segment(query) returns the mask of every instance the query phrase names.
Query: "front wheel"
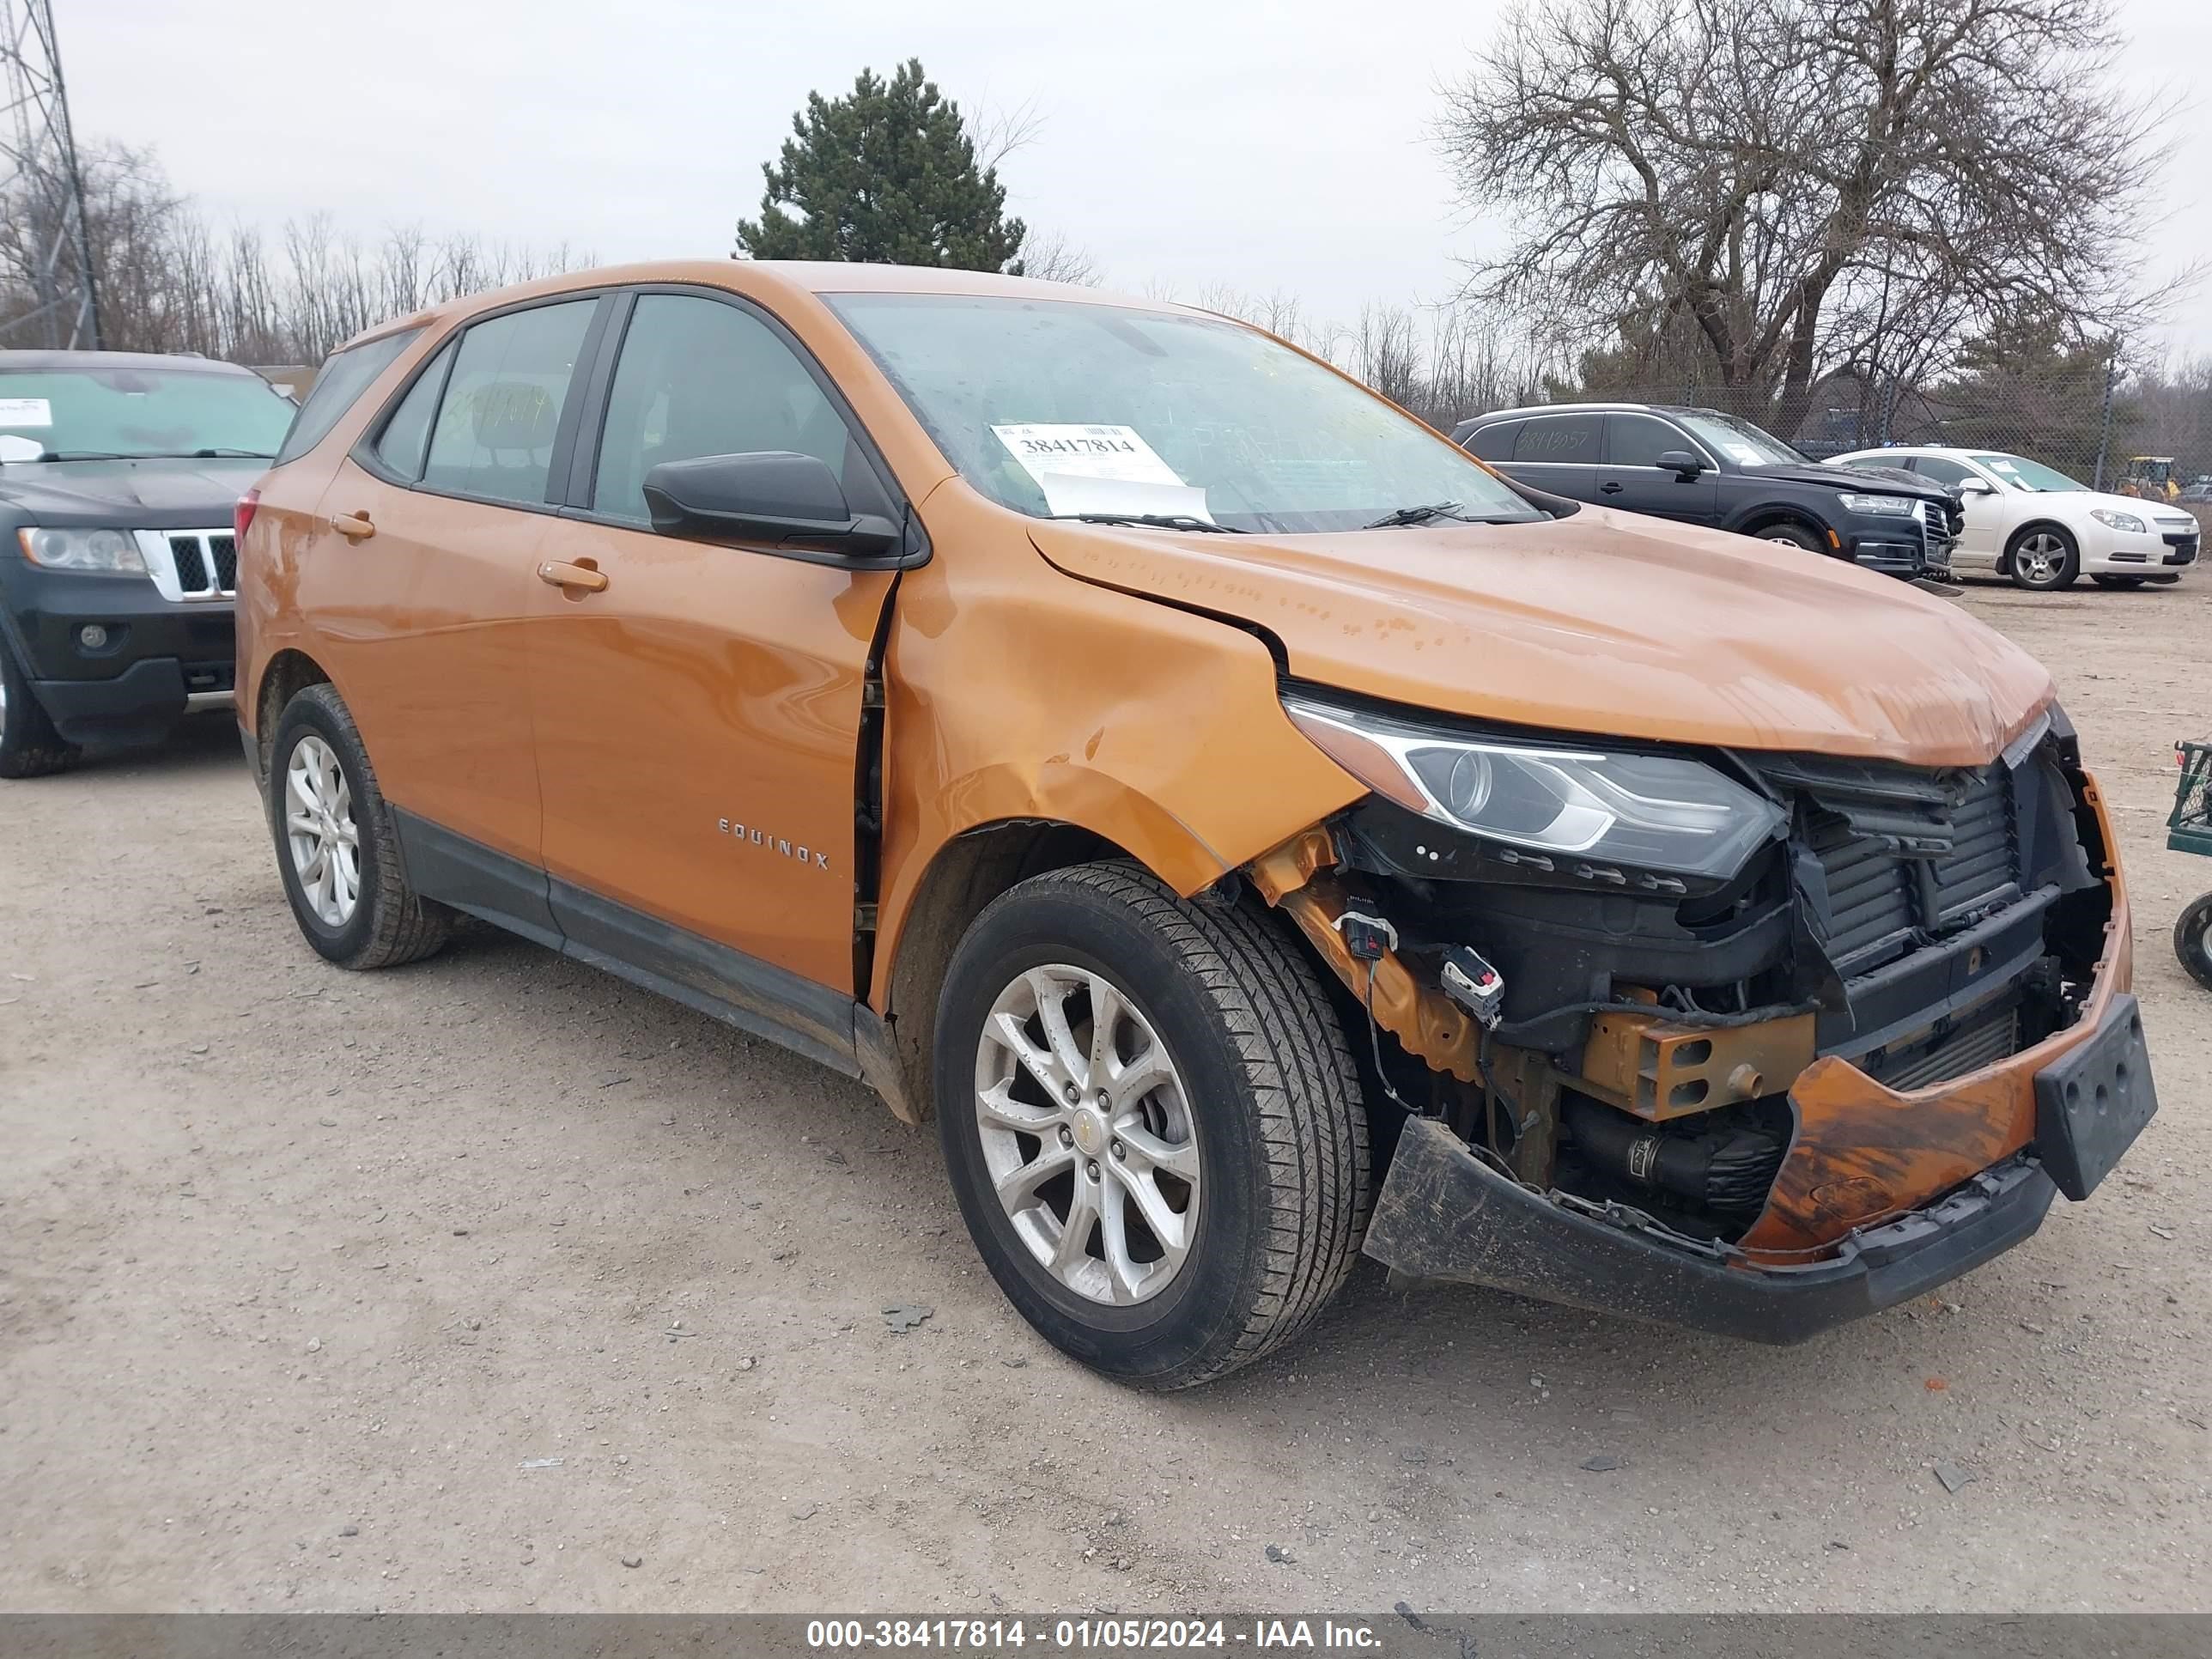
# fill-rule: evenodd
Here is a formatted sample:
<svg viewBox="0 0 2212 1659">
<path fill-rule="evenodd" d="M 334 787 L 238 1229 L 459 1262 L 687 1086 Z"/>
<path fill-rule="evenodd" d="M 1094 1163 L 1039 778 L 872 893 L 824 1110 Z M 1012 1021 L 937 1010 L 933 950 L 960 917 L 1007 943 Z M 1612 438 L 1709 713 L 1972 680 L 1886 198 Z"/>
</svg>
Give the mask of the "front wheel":
<svg viewBox="0 0 2212 1659">
<path fill-rule="evenodd" d="M 2199 985 L 2212 990 L 2212 893 L 2204 894 L 2185 908 L 2177 921 L 2173 938 L 2175 952 L 2183 967 Z"/>
<path fill-rule="evenodd" d="M 1784 522 L 1769 526 L 1757 532 L 1759 538 L 1772 544 L 1796 548 L 1805 551 L 1826 555 L 1832 552 L 1812 530 L 1793 523 Z"/>
<path fill-rule="evenodd" d="M 957 951 L 941 995 L 935 1033 L 934 1091 L 951 1181 L 978 1251 L 1009 1300 L 1051 1343 L 1109 1377 L 1151 1389 L 1188 1388 L 1252 1362 L 1306 1326 L 1349 1273 L 1369 1212 L 1369 1138 L 1357 1071 L 1333 1009 L 1311 966 L 1256 913 L 1187 902 L 1134 866 L 1096 863 L 1039 875 L 986 908 Z"/>
<path fill-rule="evenodd" d="M 27 779 L 67 769 L 79 757 L 79 749 L 61 738 L 5 641 L 0 639 L 0 779 Z"/>
<path fill-rule="evenodd" d="M 2072 586 L 2080 574 L 2079 551 L 2072 536 L 2057 526 L 2032 526 L 2011 546 L 2007 562 L 2011 578 L 2017 586 L 2033 591 L 2051 591 Z"/>
</svg>

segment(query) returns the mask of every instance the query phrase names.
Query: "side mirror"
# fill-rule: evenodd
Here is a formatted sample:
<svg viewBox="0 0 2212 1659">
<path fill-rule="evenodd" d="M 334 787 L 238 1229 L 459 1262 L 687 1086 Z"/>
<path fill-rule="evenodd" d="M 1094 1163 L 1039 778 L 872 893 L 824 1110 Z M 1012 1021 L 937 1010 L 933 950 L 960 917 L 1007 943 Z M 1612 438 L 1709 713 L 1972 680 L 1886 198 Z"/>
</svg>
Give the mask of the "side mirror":
<svg viewBox="0 0 2212 1659">
<path fill-rule="evenodd" d="M 794 453 L 769 451 L 706 456 L 656 465 L 645 476 L 641 489 L 657 533 L 804 546 L 857 555 L 879 555 L 895 550 L 902 540 L 900 527 L 883 516 L 852 514 L 835 472 L 817 457 Z"/>
<path fill-rule="evenodd" d="M 1962 496 L 1991 496 L 1996 493 L 1995 488 L 1987 481 L 1978 477 L 1970 477 L 1960 481 L 1957 488 Z"/>
<path fill-rule="evenodd" d="M 1703 459 L 1692 453 L 1681 450 L 1671 450 L 1659 454 L 1656 464 L 1661 469 L 1674 472 L 1679 482 L 1693 482 L 1705 469 Z"/>
</svg>

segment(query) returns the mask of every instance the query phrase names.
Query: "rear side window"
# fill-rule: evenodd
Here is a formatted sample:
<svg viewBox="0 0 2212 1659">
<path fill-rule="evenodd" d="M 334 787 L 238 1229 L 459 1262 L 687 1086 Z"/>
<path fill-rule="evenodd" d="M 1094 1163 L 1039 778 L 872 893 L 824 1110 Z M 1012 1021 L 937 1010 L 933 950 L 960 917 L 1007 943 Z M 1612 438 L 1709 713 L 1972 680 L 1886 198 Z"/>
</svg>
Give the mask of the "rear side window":
<svg viewBox="0 0 2212 1659">
<path fill-rule="evenodd" d="M 1633 414 L 1616 414 L 1608 417 L 1607 447 L 1611 465 L 1657 468 L 1660 456 L 1669 452 L 1696 453 L 1698 448 L 1687 437 L 1669 424 L 1653 416 Z"/>
<path fill-rule="evenodd" d="M 421 481 L 428 488 L 499 501 L 542 506 L 548 499 L 548 479 L 559 419 L 598 300 L 594 297 L 512 313 L 477 324 L 462 337 L 430 438 Z"/>
<path fill-rule="evenodd" d="M 1480 428 L 1470 434 L 1466 446 L 1473 454 L 1486 461 L 1504 462 L 1512 460 L 1515 441 L 1522 423 L 1516 422 L 1502 422 Z"/>
<path fill-rule="evenodd" d="M 1595 464 L 1599 459 L 1601 416 L 1594 414 L 1549 416 L 1530 419 L 1522 428 L 1516 440 L 1513 459 L 1520 463 Z"/>
<path fill-rule="evenodd" d="M 457 348 L 449 343 L 416 379 L 388 421 L 374 449 L 378 460 L 396 477 L 413 483 L 422 477 L 434 414 Z"/>
<path fill-rule="evenodd" d="M 307 453 L 320 442 L 372 383 L 422 331 L 417 328 L 387 335 L 334 355 L 324 363 L 274 460 L 280 466 Z"/>
</svg>

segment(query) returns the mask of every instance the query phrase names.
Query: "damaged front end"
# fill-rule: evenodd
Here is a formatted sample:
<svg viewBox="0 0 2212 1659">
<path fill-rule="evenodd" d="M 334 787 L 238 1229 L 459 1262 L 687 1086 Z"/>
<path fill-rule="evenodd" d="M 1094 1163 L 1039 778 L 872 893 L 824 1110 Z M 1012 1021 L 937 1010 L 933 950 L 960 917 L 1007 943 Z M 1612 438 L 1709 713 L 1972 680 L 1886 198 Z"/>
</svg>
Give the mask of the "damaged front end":
<svg viewBox="0 0 2212 1659">
<path fill-rule="evenodd" d="M 2129 913 L 2104 807 L 2062 714 L 2052 708 L 1984 767 L 1931 769 L 1815 755 L 1637 750 L 1443 726 L 1388 708 L 1288 690 L 1291 719 L 1375 793 L 1247 866 L 1251 884 L 1295 924 L 1341 983 L 1375 1093 L 1405 1115 L 1364 1248 L 1407 1275 L 1471 1281 L 1567 1304 L 1771 1341 L 1790 1341 L 1941 1284 L 2034 1232 L 2056 1192 L 2084 1199 L 2155 1110 L 2147 1054 L 2129 980 Z"/>
</svg>

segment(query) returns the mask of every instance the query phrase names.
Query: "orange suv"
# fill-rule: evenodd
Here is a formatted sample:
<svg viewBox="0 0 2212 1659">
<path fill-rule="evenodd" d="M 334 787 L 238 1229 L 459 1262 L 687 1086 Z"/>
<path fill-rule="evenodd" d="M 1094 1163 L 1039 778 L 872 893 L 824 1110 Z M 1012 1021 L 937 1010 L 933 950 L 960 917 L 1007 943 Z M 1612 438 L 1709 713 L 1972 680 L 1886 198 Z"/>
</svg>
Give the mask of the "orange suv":
<svg viewBox="0 0 2212 1659">
<path fill-rule="evenodd" d="M 472 299 L 364 335 L 327 363 L 299 419 L 321 434 L 240 503 L 239 708 L 288 896 L 308 943 L 341 967 L 382 968 L 435 951 L 459 915 L 485 919 L 867 1080 L 908 1122 L 937 1118 L 951 1180 L 979 1252 L 1015 1307 L 1065 1352 L 1131 1383 L 1182 1387 L 1251 1361 L 1311 1320 L 1364 1252 L 1403 1271 L 1780 1342 L 1923 1291 L 2032 1234 L 2057 1193 L 2085 1198 L 2154 1111 L 2111 823 L 2042 668 L 1954 607 L 1826 559 L 1565 501 L 1504 478 L 1328 366 L 1255 330 L 1191 310 L 997 276 L 867 266 L 702 262 L 597 271 Z"/>
</svg>

